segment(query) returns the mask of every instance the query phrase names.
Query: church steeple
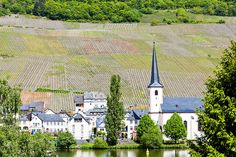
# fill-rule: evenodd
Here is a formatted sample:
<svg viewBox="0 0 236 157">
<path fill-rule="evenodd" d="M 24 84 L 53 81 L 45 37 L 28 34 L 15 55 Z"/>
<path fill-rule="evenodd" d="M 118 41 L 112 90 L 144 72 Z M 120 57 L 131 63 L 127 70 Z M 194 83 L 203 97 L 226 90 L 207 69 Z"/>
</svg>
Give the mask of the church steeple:
<svg viewBox="0 0 236 157">
<path fill-rule="evenodd" d="M 152 64 L 151 79 L 150 83 L 148 87 L 149 88 L 163 87 L 163 86 L 160 82 L 160 80 L 158 68 L 156 54 L 155 42 L 153 42 L 153 49 L 152 60 Z"/>
</svg>

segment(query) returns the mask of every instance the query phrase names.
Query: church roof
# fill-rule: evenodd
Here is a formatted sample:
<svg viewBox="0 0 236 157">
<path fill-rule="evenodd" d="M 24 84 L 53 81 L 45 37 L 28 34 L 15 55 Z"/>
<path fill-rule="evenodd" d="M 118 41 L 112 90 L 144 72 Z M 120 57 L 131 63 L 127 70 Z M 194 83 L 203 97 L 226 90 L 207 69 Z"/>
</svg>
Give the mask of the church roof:
<svg viewBox="0 0 236 157">
<path fill-rule="evenodd" d="M 151 78 L 150 84 L 149 84 L 148 88 L 157 87 L 163 87 L 163 86 L 160 82 L 160 80 L 158 68 L 156 54 L 155 42 L 154 41 L 153 47 L 152 62 Z"/>
<path fill-rule="evenodd" d="M 182 113 L 195 113 L 197 108 L 201 110 L 202 108 L 203 110 L 203 103 L 201 99 L 202 98 L 190 97 L 164 97 L 164 101 L 161 107 L 163 113 L 171 113 L 175 112 Z"/>
</svg>

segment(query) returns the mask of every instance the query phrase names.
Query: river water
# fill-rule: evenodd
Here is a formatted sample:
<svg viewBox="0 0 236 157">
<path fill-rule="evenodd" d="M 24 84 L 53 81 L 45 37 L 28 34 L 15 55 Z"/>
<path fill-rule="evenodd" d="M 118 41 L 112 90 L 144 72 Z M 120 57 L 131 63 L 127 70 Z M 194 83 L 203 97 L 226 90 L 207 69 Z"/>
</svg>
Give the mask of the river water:
<svg viewBox="0 0 236 157">
<path fill-rule="evenodd" d="M 149 156 L 147 156 L 146 150 L 142 149 L 119 149 L 115 150 L 115 149 L 113 150 L 72 150 L 68 152 L 65 151 L 57 152 L 57 157 L 190 157 L 187 150 L 175 149 L 163 149 L 149 150 Z"/>
</svg>

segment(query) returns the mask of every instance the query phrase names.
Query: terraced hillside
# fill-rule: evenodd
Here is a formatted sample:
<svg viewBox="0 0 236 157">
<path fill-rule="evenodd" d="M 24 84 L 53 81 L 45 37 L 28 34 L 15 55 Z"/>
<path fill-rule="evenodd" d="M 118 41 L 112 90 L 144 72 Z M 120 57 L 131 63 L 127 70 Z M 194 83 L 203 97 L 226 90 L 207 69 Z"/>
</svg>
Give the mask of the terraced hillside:
<svg viewBox="0 0 236 157">
<path fill-rule="evenodd" d="M 0 17 L 0 56 L 0 78 L 8 78 L 11 85 L 21 85 L 24 90 L 33 91 L 39 87 L 46 87 L 54 89 L 79 90 L 86 91 L 98 90 L 108 93 L 111 74 L 121 74 L 122 82 L 123 100 L 126 105 L 144 105 L 148 104 L 148 98 L 147 87 L 150 77 L 152 46 L 153 41 L 158 41 L 158 58 L 161 80 L 165 87 L 164 94 L 167 96 L 188 96 L 201 97 L 204 90 L 204 82 L 211 73 L 217 63 L 222 51 L 229 45 L 230 40 L 236 40 L 236 20 L 233 18 L 228 19 L 225 24 L 191 24 L 163 25 L 151 27 L 150 24 L 112 24 L 70 23 L 40 19 L 32 19 L 24 17 Z M 73 94 L 65 95 L 55 94 L 51 98 L 49 107 L 57 111 L 61 109 L 72 110 L 74 106 L 69 99 L 73 97 Z"/>
</svg>

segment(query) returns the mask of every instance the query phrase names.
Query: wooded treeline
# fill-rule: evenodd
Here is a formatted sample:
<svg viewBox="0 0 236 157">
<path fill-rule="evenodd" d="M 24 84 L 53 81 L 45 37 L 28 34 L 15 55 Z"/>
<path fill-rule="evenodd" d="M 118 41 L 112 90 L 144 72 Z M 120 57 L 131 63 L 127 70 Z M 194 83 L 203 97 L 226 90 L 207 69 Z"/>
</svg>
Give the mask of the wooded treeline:
<svg viewBox="0 0 236 157">
<path fill-rule="evenodd" d="M 171 9 L 182 8 L 186 9 L 191 12 L 204 14 L 226 16 L 236 16 L 236 0 L 0 0 L 0 15 L 3 15 L 11 13 L 29 14 L 33 14 L 39 16 L 45 16 L 51 19 L 56 20 L 67 20 L 84 22 L 87 21 L 101 21 L 124 22 L 139 22 L 142 14 L 151 14 L 156 10 Z"/>
</svg>

